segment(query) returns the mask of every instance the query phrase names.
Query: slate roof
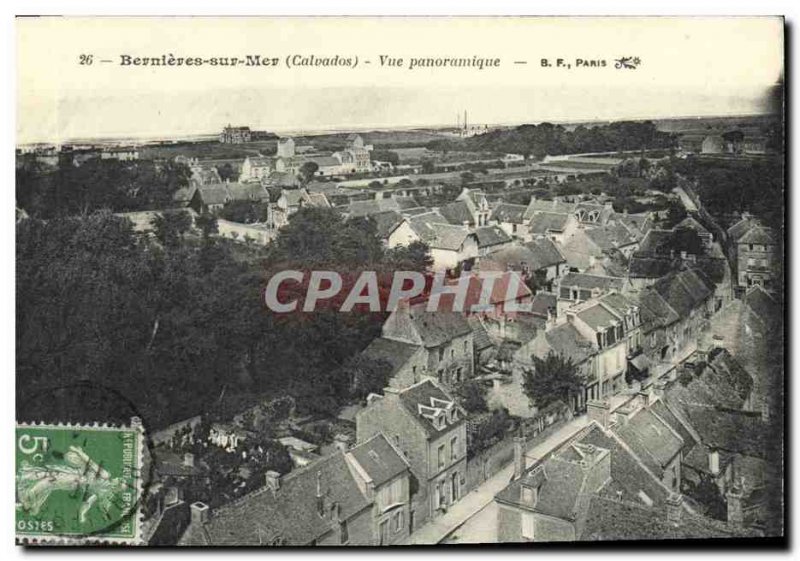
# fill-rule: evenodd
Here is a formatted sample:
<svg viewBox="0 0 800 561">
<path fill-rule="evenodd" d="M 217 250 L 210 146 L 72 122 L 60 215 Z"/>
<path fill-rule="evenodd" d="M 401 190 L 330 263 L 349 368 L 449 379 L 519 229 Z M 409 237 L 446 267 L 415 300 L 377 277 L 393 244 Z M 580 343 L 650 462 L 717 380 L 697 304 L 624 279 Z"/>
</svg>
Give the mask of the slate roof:
<svg viewBox="0 0 800 561">
<path fill-rule="evenodd" d="M 474 315 L 470 315 L 467 319 L 473 331 L 473 347 L 477 352 L 492 347 L 493 343 L 484 325 L 479 316 Z"/>
<path fill-rule="evenodd" d="M 259 489 L 211 512 L 208 522 L 199 527 L 193 522 L 180 541 L 179 545 L 257 546 L 276 536 L 281 536 L 286 545 L 307 545 L 331 531 L 334 522 L 331 518 L 333 504 L 339 505 L 341 519 L 347 520 L 372 504 L 360 490 L 348 466 L 343 453 L 337 452 L 302 468 L 296 469 L 280 478 L 280 489 L 275 493 L 265 487 Z M 319 515 L 317 493 L 318 486 L 322 496 L 321 502 L 323 515 Z"/>
<path fill-rule="evenodd" d="M 649 287 L 640 293 L 638 301 L 642 325 L 642 330 L 646 333 L 658 328 L 668 326 L 678 321 L 680 317 L 669 305 L 663 297 L 657 292 Z"/>
<path fill-rule="evenodd" d="M 759 225 L 758 221 L 748 218 L 743 218 L 727 230 L 727 233 L 731 241 L 736 241 L 753 227 Z"/>
<path fill-rule="evenodd" d="M 392 376 L 406 364 L 419 349 L 419 347 L 415 345 L 381 337 L 378 337 L 371 342 L 362 353 L 363 356 L 376 360 L 383 360 L 389 363 L 391 366 L 390 376 Z"/>
<path fill-rule="evenodd" d="M 543 235 L 552 232 L 562 232 L 566 226 L 570 217 L 569 213 L 537 212 L 530 220 L 529 225 L 529 229 L 532 234 L 539 234 Z"/>
<path fill-rule="evenodd" d="M 609 291 L 614 290 L 621 291 L 623 287 L 623 279 L 619 278 L 579 273 L 569 272 L 559 281 L 559 285 L 565 287 L 576 287 L 581 289 L 590 290 L 597 288 L 604 291 Z"/>
<path fill-rule="evenodd" d="M 348 452 L 371 479 L 373 484 L 378 487 L 390 481 L 410 469 L 409 464 L 390 443 L 382 433 L 378 433 L 364 442 L 352 448 Z"/>
<path fill-rule="evenodd" d="M 595 330 L 600 330 L 616 324 L 620 323 L 620 319 L 601 304 L 596 303 L 576 313 L 577 317 L 579 318 L 590 327 Z"/>
<path fill-rule="evenodd" d="M 695 230 L 699 233 L 706 234 L 710 234 L 709 230 L 702 225 L 701 223 L 691 216 L 688 216 L 674 226 L 675 229 L 686 228 Z"/>
<path fill-rule="evenodd" d="M 565 259 L 554 242 L 549 239 L 539 239 L 523 244 L 532 252 L 533 258 L 531 265 L 533 271 L 565 263 Z"/>
<path fill-rule="evenodd" d="M 570 214 L 574 212 L 576 206 L 572 203 L 568 203 L 557 199 L 549 200 L 537 199 L 533 197 L 527 206 L 524 218 L 529 221 L 537 212 L 546 212 L 564 214 Z"/>
<path fill-rule="evenodd" d="M 520 205 L 508 203 L 499 203 L 492 211 L 489 219 L 504 223 L 521 224 L 525 223 L 524 216 L 527 208 L 523 205 Z"/>
<path fill-rule="evenodd" d="M 228 191 L 231 200 L 236 201 L 246 201 L 246 200 L 263 202 L 265 201 L 269 201 L 269 194 L 263 185 L 259 183 L 228 183 L 223 185 Z"/>
<path fill-rule="evenodd" d="M 712 292 L 699 276 L 693 271 L 687 269 L 660 279 L 653 284 L 651 288 L 660 294 L 673 310 L 682 318 L 689 317 L 691 311 L 699 306 L 712 295 Z"/>
<path fill-rule="evenodd" d="M 757 316 L 763 321 L 773 318 L 779 311 L 778 306 L 774 299 L 761 287 L 756 285 L 745 293 L 744 301 L 745 305 Z"/>
<path fill-rule="evenodd" d="M 449 223 L 456 225 L 464 225 L 462 224 L 474 225 L 474 218 L 468 204 L 464 201 L 455 201 L 439 207 L 440 214 L 446 218 Z"/>
<path fill-rule="evenodd" d="M 748 456 L 763 457 L 765 452 L 766 427 L 759 413 L 748 412 L 723 409 L 705 405 L 689 403 L 683 403 L 683 408 L 691 425 L 700 436 L 703 444 L 713 449 L 719 449 Z"/>
<path fill-rule="evenodd" d="M 616 428 L 616 433 L 633 451 L 652 472 L 659 475 L 669 463 L 683 448 L 684 442 L 667 424 L 649 409 L 642 409 L 621 425 Z"/>
<path fill-rule="evenodd" d="M 548 317 L 548 310 L 552 310 L 554 315 L 557 307 L 557 297 L 554 293 L 539 291 L 535 295 L 531 304 L 531 313 L 544 317 Z"/>
<path fill-rule="evenodd" d="M 572 324 L 567 322 L 556 326 L 539 335 L 533 343 L 533 353 L 540 358 L 544 358 L 551 351 L 565 358 L 571 358 L 575 364 L 579 364 L 595 354 L 596 352 L 592 343 L 582 336 Z"/>
<path fill-rule="evenodd" d="M 632 255 L 628 267 L 628 277 L 633 278 L 658 279 L 677 269 L 680 265 L 680 260 L 677 258 L 672 259 L 664 257 L 654 257 L 646 256 L 637 252 Z"/>
<path fill-rule="evenodd" d="M 727 538 L 755 535 L 752 531 L 743 528 L 731 529 L 721 522 L 683 510 L 680 522 L 676 523 L 668 521 L 665 507 L 654 509 L 629 501 L 619 501 L 614 499 L 594 496 L 590 502 L 584 527 L 579 539 L 588 541 L 611 540 L 656 540 Z"/>
<path fill-rule="evenodd" d="M 399 212 L 392 210 L 372 214 L 369 218 L 375 222 L 378 236 L 383 239 L 388 238 L 395 229 L 404 221 L 404 217 Z"/>
<path fill-rule="evenodd" d="M 759 226 L 755 226 L 750 229 L 738 239 L 738 244 L 761 244 L 763 245 L 775 243 L 775 237 L 774 233 L 771 229 Z"/>
<path fill-rule="evenodd" d="M 431 437 L 436 437 L 442 432 L 434 426 L 432 421 L 421 415 L 419 405 L 430 407 L 432 406 L 432 399 L 453 403 L 453 407 L 458 408 L 456 401 L 431 379 L 426 379 L 399 392 L 400 401 L 404 406 L 428 433 Z M 459 408 L 459 414 L 457 418 L 454 422 L 447 421 L 443 430 L 448 430 L 461 425 L 466 422 L 466 416 Z"/>
<path fill-rule="evenodd" d="M 440 224 L 436 223 L 430 225 L 429 228 L 432 232 L 432 237 L 425 242 L 432 248 L 437 249 L 443 249 L 452 251 L 456 251 L 460 250 L 464 242 L 468 236 L 473 235 L 466 228 L 447 224 Z"/>
<path fill-rule="evenodd" d="M 510 243 L 512 239 L 503 229 L 498 226 L 485 226 L 476 229 L 474 232 L 477 238 L 479 248 L 485 248 Z"/>
<path fill-rule="evenodd" d="M 229 194 L 228 190 L 223 183 L 216 185 L 205 185 L 196 187 L 196 192 L 200 197 L 203 203 L 203 204 L 210 205 L 225 204 L 228 200 Z"/>
<path fill-rule="evenodd" d="M 471 328 L 464 314 L 450 311 L 444 309 L 432 312 L 425 311 L 427 303 L 411 306 L 408 311 L 411 320 L 425 347 L 437 347 L 452 340 L 457 337 L 465 335 L 471 332 Z"/>
<path fill-rule="evenodd" d="M 594 228 L 586 228 L 584 231 L 585 235 L 596 245 L 601 249 L 607 251 L 613 249 L 617 249 L 637 242 L 637 238 L 633 235 L 621 224 L 606 224 L 605 226 Z"/>
</svg>

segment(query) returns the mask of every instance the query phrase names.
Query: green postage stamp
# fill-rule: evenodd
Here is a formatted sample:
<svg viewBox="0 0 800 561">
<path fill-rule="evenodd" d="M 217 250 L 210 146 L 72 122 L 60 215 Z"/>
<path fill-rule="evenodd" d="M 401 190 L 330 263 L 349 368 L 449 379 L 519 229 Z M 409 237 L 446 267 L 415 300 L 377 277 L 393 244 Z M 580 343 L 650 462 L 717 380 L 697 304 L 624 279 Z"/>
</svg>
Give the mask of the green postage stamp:
<svg viewBox="0 0 800 561">
<path fill-rule="evenodd" d="M 15 524 L 17 540 L 23 543 L 86 544 L 96 543 L 138 544 L 140 537 L 140 507 L 142 492 L 141 480 L 143 431 L 139 419 L 133 418 L 130 427 L 94 425 L 17 425 L 15 442 L 16 508 Z"/>
</svg>

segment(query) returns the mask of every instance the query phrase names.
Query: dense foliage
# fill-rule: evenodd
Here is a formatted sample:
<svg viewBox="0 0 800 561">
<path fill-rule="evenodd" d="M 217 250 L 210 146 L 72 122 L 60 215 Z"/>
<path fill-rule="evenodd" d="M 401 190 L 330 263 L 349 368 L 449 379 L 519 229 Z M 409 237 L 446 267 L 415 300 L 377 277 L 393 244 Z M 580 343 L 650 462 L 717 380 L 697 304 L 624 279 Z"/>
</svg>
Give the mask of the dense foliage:
<svg viewBox="0 0 800 561">
<path fill-rule="evenodd" d="M 443 140 L 430 142 L 428 147 L 435 150 L 451 151 L 456 150 L 478 151 L 521 154 L 538 160 L 550 155 L 616 151 L 629 151 L 660 148 L 671 148 L 674 144 L 674 138 L 670 134 L 658 131 L 655 124 L 651 121 L 637 122 L 628 122 L 624 121 L 589 127 L 581 125 L 570 130 L 563 126 L 544 123 L 537 125 L 523 125 L 512 129 L 498 130 L 460 140 Z"/>
<path fill-rule="evenodd" d="M 542 409 L 557 401 L 569 403 L 569 398 L 582 390 L 584 384 L 571 358 L 566 359 L 560 355 L 551 352 L 543 359 L 532 355 L 533 369 L 526 369 L 523 373 L 523 391 L 530 400 L 532 405 L 538 409 Z"/>
<path fill-rule="evenodd" d="M 105 211 L 79 217 L 21 220 L 17 226 L 17 381 L 22 403 L 41 390 L 85 380 L 115 389 L 136 404 L 152 428 L 213 409 L 220 396 L 294 395 L 300 411 L 330 412 L 385 385 L 387 366 L 352 360 L 378 334 L 386 315 L 379 313 L 343 313 L 329 309 L 281 316 L 267 311 L 261 295 L 270 272 L 286 268 L 339 270 L 343 273 L 364 270 L 423 269 L 429 257 L 424 246 L 385 251 L 369 221 L 344 221 L 330 209 L 304 209 L 297 213 L 279 235 L 269 252 L 209 236 L 217 225 L 201 216 L 194 222 L 202 235 L 185 235 L 180 215 L 168 213 L 157 219 L 156 236 L 149 238 L 135 234 L 129 221 Z"/>
<path fill-rule="evenodd" d="M 91 159 L 77 167 L 64 158 L 55 169 L 50 169 L 33 159 L 25 159 L 16 175 L 16 204 L 32 217 L 46 218 L 84 214 L 105 208 L 117 212 L 122 212 L 164 208 L 171 206 L 173 194 L 180 188 L 187 186 L 192 171 L 185 165 L 169 161 L 161 163 L 145 160 L 124 162 L 113 159 Z"/>
</svg>

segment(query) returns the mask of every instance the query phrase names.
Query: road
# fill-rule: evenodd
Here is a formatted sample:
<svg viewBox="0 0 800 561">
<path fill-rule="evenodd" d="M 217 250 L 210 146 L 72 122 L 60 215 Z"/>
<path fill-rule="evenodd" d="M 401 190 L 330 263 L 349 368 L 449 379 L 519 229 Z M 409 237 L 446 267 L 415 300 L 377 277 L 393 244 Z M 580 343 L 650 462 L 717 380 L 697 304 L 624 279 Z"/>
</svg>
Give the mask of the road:
<svg viewBox="0 0 800 561">
<path fill-rule="evenodd" d="M 402 545 L 429 545 L 439 543 L 463 526 L 464 530 L 458 532 L 471 540 L 486 537 L 483 543 L 496 541 L 496 518 L 492 507 L 494 496 L 512 480 L 514 466 L 512 462 L 449 508 L 445 514 L 430 521 L 417 529 Z M 574 418 L 547 436 L 543 441 L 534 443 L 526 450 L 526 460 L 529 465 L 569 438 L 589 423 L 586 415 Z M 459 541 L 454 543 L 473 543 L 471 542 Z M 464 526 L 467 522 L 471 526 Z"/>
<path fill-rule="evenodd" d="M 688 195 L 683 188 L 679 187 L 675 187 L 673 190 L 680 198 L 683 204 L 687 211 L 696 212 L 698 211 L 698 208 L 692 199 Z"/>
</svg>

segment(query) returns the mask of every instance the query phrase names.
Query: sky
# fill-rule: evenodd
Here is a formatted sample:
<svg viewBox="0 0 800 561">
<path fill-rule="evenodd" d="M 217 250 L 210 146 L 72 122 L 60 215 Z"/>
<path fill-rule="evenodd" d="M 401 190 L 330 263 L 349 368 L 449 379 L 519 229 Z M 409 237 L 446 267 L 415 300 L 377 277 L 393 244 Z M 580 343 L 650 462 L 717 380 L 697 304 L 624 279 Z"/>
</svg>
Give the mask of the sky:
<svg viewBox="0 0 800 561">
<path fill-rule="evenodd" d="M 764 113 L 766 92 L 783 77 L 782 21 L 775 18 L 129 18 L 27 18 L 18 20 L 17 143 L 99 137 L 163 137 L 213 133 L 228 123 L 277 132 L 307 130 L 455 125 L 456 115 L 468 110 L 470 123 L 499 124 L 754 114 Z M 121 55 L 154 57 L 162 55 L 206 57 L 257 54 L 280 59 L 278 68 L 146 67 L 120 66 Z M 408 69 L 411 57 L 474 57 L 500 60 L 497 68 L 464 68 Z M 286 67 L 286 59 L 295 56 L 359 58 L 356 68 Z M 642 63 L 635 69 L 614 69 L 614 61 L 622 56 L 638 57 Z M 381 67 L 381 54 L 404 59 L 404 67 Z M 575 59 L 606 61 L 606 67 L 576 68 Z M 92 54 L 93 65 L 79 65 L 81 54 Z M 556 58 L 573 67 L 553 68 Z M 552 66 L 540 65 L 544 57 Z"/>
</svg>

